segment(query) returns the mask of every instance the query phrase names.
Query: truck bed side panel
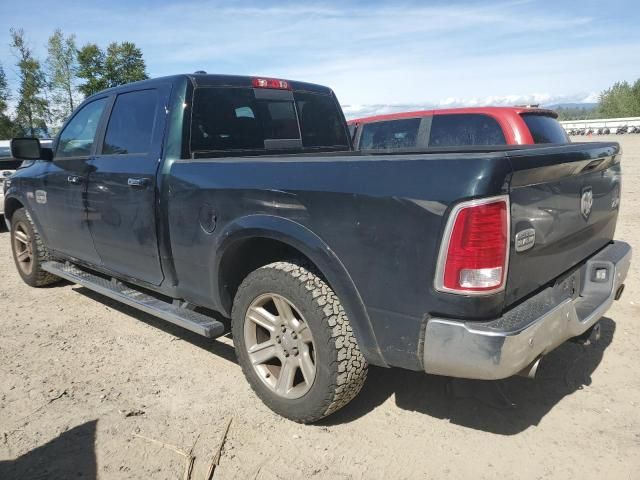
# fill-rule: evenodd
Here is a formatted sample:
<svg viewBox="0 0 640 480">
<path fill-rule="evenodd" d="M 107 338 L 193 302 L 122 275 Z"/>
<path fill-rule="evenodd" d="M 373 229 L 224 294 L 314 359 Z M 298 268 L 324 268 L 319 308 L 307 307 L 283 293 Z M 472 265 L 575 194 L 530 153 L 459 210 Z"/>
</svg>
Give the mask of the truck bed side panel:
<svg viewBox="0 0 640 480">
<path fill-rule="evenodd" d="M 504 297 L 497 295 L 482 299 L 436 294 L 433 290 L 433 278 L 444 218 L 452 203 L 462 198 L 504 194 L 511 170 L 504 153 L 488 154 L 405 155 L 401 157 L 292 157 L 232 158 L 178 161 L 171 168 L 169 214 L 173 254 L 181 292 L 198 303 L 210 299 L 212 308 L 221 308 L 216 275 L 212 266 L 218 264 L 217 247 L 223 239 L 227 225 L 241 217 L 259 214 L 287 218 L 311 230 L 334 252 L 349 273 L 363 300 L 377 336 L 385 338 L 380 343 L 386 360 L 393 365 L 421 369 L 418 343 L 423 322 L 428 312 L 443 312 L 481 318 L 489 318 L 500 313 Z M 199 223 L 199 213 L 203 205 L 211 206 L 217 218 L 217 226 L 213 234 L 205 234 Z"/>
</svg>

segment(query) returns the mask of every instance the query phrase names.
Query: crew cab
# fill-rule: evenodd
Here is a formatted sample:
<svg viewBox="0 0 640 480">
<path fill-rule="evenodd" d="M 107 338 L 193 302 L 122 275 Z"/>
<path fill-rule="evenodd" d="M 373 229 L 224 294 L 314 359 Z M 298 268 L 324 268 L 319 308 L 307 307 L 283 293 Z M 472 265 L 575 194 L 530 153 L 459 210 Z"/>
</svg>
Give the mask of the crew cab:
<svg viewBox="0 0 640 480">
<path fill-rule="evenodd" d="M 350 120 L 348 123 L 355 147 L 360 150 L 410 148 L 438 148 L 474 145 L 519 145 L 552 143 L 557 144 L 569 143 L 569 139 L 564 129 L 557 120 L 557 115 L 553 110 L 525 107 L 474 107 L 417 111 L 388 114 Z"/>
<path fill-rule="evenodd" d="M 17 271 L 27 284 L 37 287 L 66 279 L 212 339 L 231 332 L 240 366 L 256 394 L 275 412 L 299 422 L 314 422 L 347 404 L 362 388 L 368 365 L 405 368 L 433 374 L 480 379 L 501 379 L 521 372 L 532 376 L 540 358 L 570 338 L 597 338 L 599 318 L 622 292 L 631 257 L 630 245 L 614 240 L 621 190 L 621 153 L 617 143 L 579 143 L 560 145 L 461 147 L 447 151 L 353 151 L 340 105 L 330 88 L 296 81 L 223 75 L 193 74 L 153 79 L 105 90 L 85 100 L 62 128 L 51 149 L 43 148 L 36 139 L 13 139 L 13 155 L 26 161 L 5 184 L 5 208 Z"/>
</svg>

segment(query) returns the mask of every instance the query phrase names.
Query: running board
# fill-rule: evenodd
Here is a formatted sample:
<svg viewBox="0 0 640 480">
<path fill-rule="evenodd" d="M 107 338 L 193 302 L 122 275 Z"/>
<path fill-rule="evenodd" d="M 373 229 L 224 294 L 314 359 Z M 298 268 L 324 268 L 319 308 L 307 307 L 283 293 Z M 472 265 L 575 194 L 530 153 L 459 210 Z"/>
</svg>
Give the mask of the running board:
<svg viewBox="0 0 640 480">
<path fill-rule="evenodd" d="M 110 280 L 80 269 L 72 264 L 53 261 L 43 263 L 42 268 L 54 275 L 75 283 L 137 309 L 194 332 L 208 338 L 215 338 L 221 336 L 225 333 L 224 324 L 210 317 L 188 309 L 158 299 L 148 294 L 135 289 L 115 279 Z"/>
</svg>

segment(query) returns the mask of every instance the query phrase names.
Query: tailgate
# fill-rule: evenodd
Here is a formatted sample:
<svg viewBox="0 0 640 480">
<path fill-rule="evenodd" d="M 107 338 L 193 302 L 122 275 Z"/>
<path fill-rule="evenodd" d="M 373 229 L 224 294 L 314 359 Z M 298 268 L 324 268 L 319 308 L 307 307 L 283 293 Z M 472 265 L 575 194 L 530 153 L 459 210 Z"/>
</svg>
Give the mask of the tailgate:
<svg viewBox="0 0 640 480">
<path fill-rule="evenodd" d="M 508 277 L 506 287 L 506 305 L 510 305 L 545 285 L 591 256 L 613 239 L 618 213 L 620 194 L 620 149 L 617 143 L 598 142 L 574 144 L 513 152 L 509 155 L 514 171 L 510 187 L 511 215 L 511 241 Z"/>
</svg>

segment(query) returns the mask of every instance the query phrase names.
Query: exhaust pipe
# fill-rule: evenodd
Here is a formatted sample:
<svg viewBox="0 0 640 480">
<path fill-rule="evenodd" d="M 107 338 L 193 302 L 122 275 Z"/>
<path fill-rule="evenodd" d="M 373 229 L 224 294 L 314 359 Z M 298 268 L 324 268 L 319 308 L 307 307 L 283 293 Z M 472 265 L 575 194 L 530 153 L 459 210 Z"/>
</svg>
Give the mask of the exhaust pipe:
<svg viewBox="0 0 640 480">
<path fill-rule="evenodd" d="M 534 379 L 536 375 L 539 366 L 542 358 L 542 356 L 540 356 L 530 364 L 519 372 L 517 375 L 520 376 L 532 379 Z"/>
</svg>

